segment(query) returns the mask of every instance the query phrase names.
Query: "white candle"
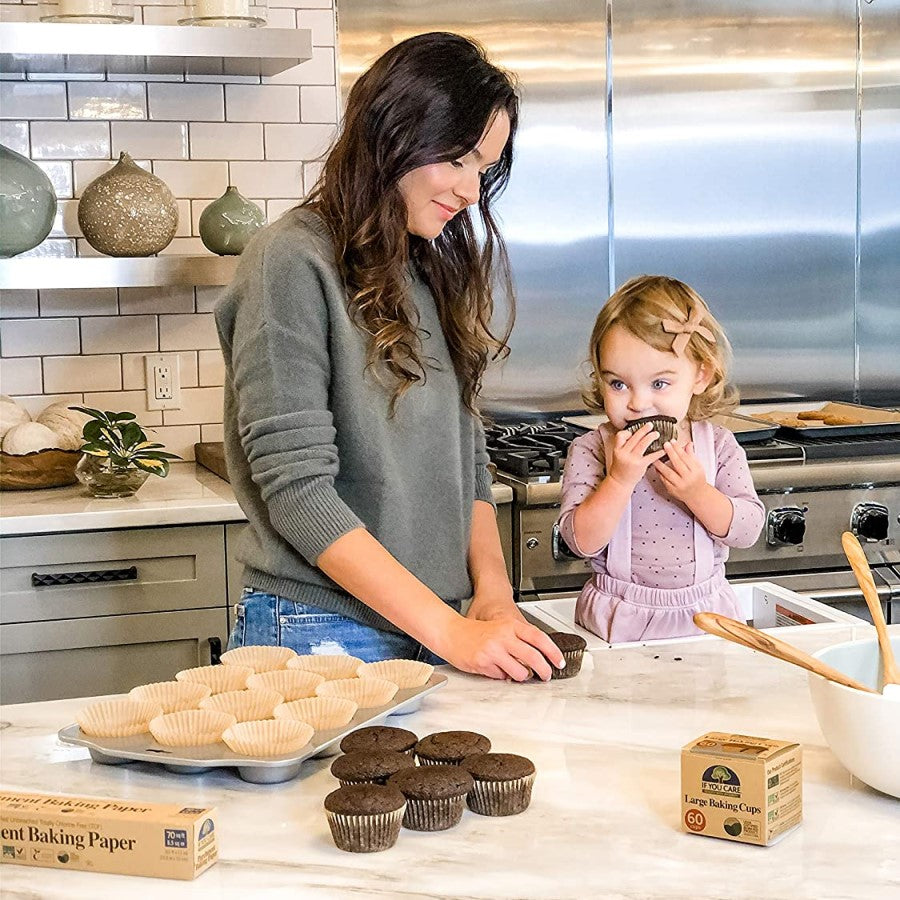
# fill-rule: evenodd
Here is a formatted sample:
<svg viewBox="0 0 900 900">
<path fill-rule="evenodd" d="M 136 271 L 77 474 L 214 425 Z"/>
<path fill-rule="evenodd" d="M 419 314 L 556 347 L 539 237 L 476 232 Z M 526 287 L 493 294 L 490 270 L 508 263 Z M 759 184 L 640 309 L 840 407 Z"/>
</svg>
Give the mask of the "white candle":
<svg viewBox="0 0 900 900">
<path fill-rule="evenodd" d="M 234 18 L 241 17 L 246 18 L 250 16 L 250 0 L 196 0 L 193 14 L 194 18 Z"/>
<path fill-rule="evenodd" d="M 113 0 L 59 0 L 58 16 L 112 16 L 114 12 L 113 5 Z"/>
</svg>

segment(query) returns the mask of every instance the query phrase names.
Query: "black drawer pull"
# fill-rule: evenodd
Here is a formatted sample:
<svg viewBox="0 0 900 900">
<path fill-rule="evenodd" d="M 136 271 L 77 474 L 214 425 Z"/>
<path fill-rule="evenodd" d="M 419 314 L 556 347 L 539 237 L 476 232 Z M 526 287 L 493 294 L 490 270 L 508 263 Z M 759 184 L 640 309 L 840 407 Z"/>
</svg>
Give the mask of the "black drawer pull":
<svg viewBox="0 0 900 900">
<path fill-rule="evenodd" d="M 58 586 L 136 580 L 138 576 L 136 565 L 127 568 L 119 569 L 101 570 L 46 574 L 32 573 L 31 582 L 33 587 L 46 586 Z"/>
</svg>

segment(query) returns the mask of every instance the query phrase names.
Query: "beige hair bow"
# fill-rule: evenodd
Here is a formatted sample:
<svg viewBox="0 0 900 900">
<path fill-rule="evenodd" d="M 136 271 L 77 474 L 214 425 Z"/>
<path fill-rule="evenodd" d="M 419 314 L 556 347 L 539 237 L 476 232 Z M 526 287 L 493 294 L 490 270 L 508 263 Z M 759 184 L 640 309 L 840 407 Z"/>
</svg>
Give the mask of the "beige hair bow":
<svg viewBox="0 0 900 900">
<path fill-rule="evenodd" d="M 687 321 L 679 322 L 669 319 L 663 319 L 661 323 L 663 330 L 668 333 L 676 335 L 672 344 L 672 351 L 676 356 L 683 357 L 692 333 L 698 333 L 711 343 L 716 343 L 715 334 L 708 328 L 700 324 L 704 314 L 701 307 L 694 305 L 691 309 Z"/>
</svg>

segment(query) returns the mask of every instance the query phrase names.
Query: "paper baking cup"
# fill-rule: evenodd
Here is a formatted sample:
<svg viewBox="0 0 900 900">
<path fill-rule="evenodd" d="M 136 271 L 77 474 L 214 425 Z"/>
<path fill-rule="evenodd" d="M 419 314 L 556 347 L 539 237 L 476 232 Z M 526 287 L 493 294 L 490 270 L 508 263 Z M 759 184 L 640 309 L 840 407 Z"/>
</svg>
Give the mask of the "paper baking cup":
<svg viewBox="0 0 900 900">
<path fill-rule="evenodd" d="M 232 649 L 221 655 L 221 663 L 228 665 L 236 665 L 250 667 L 257 673 L 275 670 L 284 669 L 289 661 L 297 656 L 294 650 L 286 647 L 259 645 L 252 645 Z"/>
<path fill-rule="evenodd" d="M 274 715 L 276 719 L 287 718 L 309 723 L 317 732 L 342 727 L 349 723 L 359 708 L 357 703 L 353 700 L 335 696 L 318 696 L 285 703 L 275 708 Z"/>
<path fill-rule="evenodd" d="M 211 690 L 208 685 L 195 682 L 183 681 L 169 681 L 152 683 L 135 687 L 129 693 L 130 698 L 138 700 L 156 702 L 161 705 L 164 714 L 185 710 L 198 708 L 200 702 L 211 695 Z"/>
<path fill-rule="evenodd" d="M 160 716 L 150 721 L 149 728 L 156 742 L 164 746 L 200 746 L 219 742 L 225 730 L 235 724 L 235 716 L 222 711 L 197 709 L 185 710 Z"/>
<path fill-rule="evenodd" d="M 305 722 L 289 719 L 270 719 L 268 720 L 239 722 L 223 731 L 222 739 L 233 752 L 247 756 L 260 757 L 270 757 L 281 756 L 296 752 L 308 744 L 314 732 L 313 727 Z"/>
<path fill-rule="evenodd" d="M 465 793 L 457 797 L 425 800 L 419 800 L 407 798 L 407 806 L 403 821 L 403 826 L 411 830 L 431 832 L 445 830 L 458 824 L 461 819 L 465 805 Z"/>
<path fill-rule="evenodd" d="M 394 659 L 360 664 L 356 673 L 359 678 L 377 677 L 395 683 L 401 689 L 420 687 L 426 683 L 434 672 L 434 666 L 423 662 L 404 659 Z"/>
<path fill-rule="evenodd" d="M 98 737 L 124 737 L 149 732 L 149 721 L 163 714 L 163 706 L 159 703 L 125 698 L 102 701 L 90 705 L 79 711 L 75 719 L 84 735 Z"/>
<path fill-rule="evenodd" d="M 212 665 L 187 669 L 178 672 L 175 677 L 177 681 L 194 682 L 208 685 L 214 694 L 245 689 L 248 677 L 254 674 L 254 670 L 246 666 L 230 665 Z"/>
<path fill-rule="evenodd" d="M 473 788 L 467 796 L 467 804 L 472 811 L 478 814 L 488 816 L 504 816 L 513 815 L 523 812 L 530 804 L 532 788 L 536 773 L 532 773 L 526 777 L 504 781 L 485 781 L 475 780 Z"/>
<path fill-rule="evenodd" d="M 274 690 L 283 696 L 284 702 L 290 702 L 298 699 L 315 697 L 315 688 L 325 680 L 322 676 L 316 673 L 297 669 L 284 669 L 251 675 L 247 681 L 247 688 Z"/>
<path fill-rule="evenodd" d="M 407 806 L 405 805 L 394 812 L 370 815 L 348 815 L 335 813 L 325 810 L 334 842 L 339 849 L 350 852 L 375 852 L 388 849 L 396 843 Z"/>
<path fill-rule="evenodd" d="M 385 705 L 390 702 L 399 689 L 396 683 L 379 678 L 356 678 L 325 681 L 316 688 L 316 695 L 321 696 L 334 696 L 354 700 L 360 708 L 367 708 Z"/>
<path fill-rule="evenodd" d="M 355 677 L 357 669 L 362 662 L 359 658 L 348 655 L 299 655 L 288 662 L 288 669 L 300 669 L 317 673 L 321 675 L 327 680 L 335 680 Z"/>
<path fill-rule="evenodd" d="M 200 709 L 220 711 L 231 714 L 239 722 L 268 719 L 272 718 L 275 707 L 281 704 L 283 699 L 281 694 L 273 690 L 263 689 L 247 689 L 247 690 L 227 692 L 211 696 L 200 703 Z"/>
</svg>

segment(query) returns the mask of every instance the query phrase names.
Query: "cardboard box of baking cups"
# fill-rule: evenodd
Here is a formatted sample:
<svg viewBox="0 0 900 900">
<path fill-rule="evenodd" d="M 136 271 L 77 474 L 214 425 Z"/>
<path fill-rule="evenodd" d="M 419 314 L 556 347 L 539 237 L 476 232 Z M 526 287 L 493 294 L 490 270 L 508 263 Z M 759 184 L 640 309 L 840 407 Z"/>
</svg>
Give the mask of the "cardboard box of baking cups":
<svg viewBox="0 0 900 900">
<path fill-rule="evenodd" d="M 218 856 L 215 826 L 215 809 L 111 799 L 0 791 L 0 862 L 24 865 L 191 880 L 214 863 Z"/>
<path fill-rule="evenodd" d="M 710 732 L 686 745 L 681 755 L 682 827 L 685 832 L 767 846 L 779 840 L 800 824 L 802 817 L 802 750 L 799 744 L 744 735 Z"/>
</svg>

